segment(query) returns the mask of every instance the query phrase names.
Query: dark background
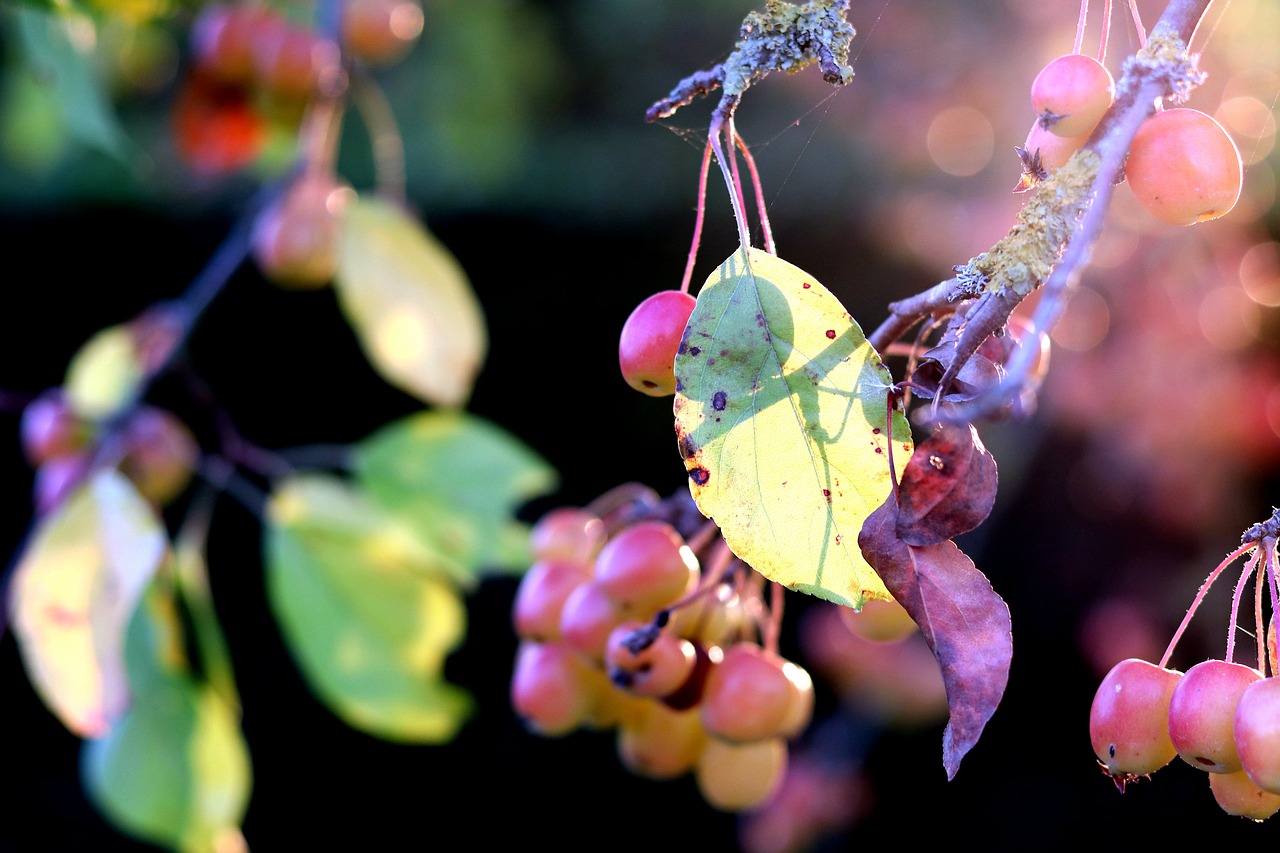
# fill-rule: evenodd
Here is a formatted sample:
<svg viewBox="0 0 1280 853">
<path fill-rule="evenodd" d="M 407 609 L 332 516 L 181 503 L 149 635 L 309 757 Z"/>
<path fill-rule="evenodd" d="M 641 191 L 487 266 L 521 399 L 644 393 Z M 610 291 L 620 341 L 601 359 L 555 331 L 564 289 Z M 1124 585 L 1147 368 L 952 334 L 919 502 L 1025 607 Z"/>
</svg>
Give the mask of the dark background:
<svg viewBox="0 0 1280 853">
<path fill-rule="evenodd" d="M 526 513 L 557 503 L 582 504 L 620 482 L 644 481 L 665 495 L 685 487 L 667 402 L 632 393 L 616 374 L 616 336 L 630 308 L 654 290 L 678 286 L 688 244 L 705 106 L 681 112 L 674 135 L 640 120 L 647 103 L 728 48 L 745 7 L 735 3 L 596 4 L 562 2 L 475 6 L 537 23 L 521 50 L 546 50 L 540 69 L 510 80 L 526 96 L 518 115 L 485 113 L 478 65 L 435 79 L 450 33 L 467 32 L 466 4 L 444 3 L 410 62 L 385 79 L 409 139 L 411 196 L 431 228 L 466 268 L 486 312 L 492 346 L 469 409 L 515 433 L 560 471 L 561 488 Z M 961 543 L 1011 607 L 1015 654 L 1006 698 L 951 783 L 941 770 L 941 725 L 879 727 L 842 704 L 837 686 L 818 679 L 818 711 L 829 756 L 859 766 L 870 792 L 861 818 L 814 848 L 828 851 L 905 841 L 1017 850 L 1129 844 L 1174 832 L 1188 844 L 1275 840 L 1275 826 L 1226 817 L 1213 802 L 1204 775 L 1178 762 L 1120 795 L 1098 769 L 1088 746 L 1087 709 L 1101 672 L 1079 636 L 1094 604 L 1114 594 L 1137 601 L 1160 633 L 1157 658 L 1204 576 L 1277 501 L 1275 432 L 1257 437 L 1263 451 L 1188 452 L 1213 510 L 1191 522 L 1173 513 L 1144 448 L 1150 425 L 1199 413 L 1201 385 L 1170 374 L 1137 414 L 1083 415 L 1084 406 L 1046 404 L 1028 421 L 983 429 L 1003 475 L 996 513 Z M 230 499 L 217 512 L 209 553 L 214 599 L 232 650 L 255 784 L 244 830 L 251 849 L 557 846 L 563 849 L 738 849 L 737 819 L 705 806 L 690 779 L 650 783 L 620 767 L 609 734 L 584 732 L 553 740 L 526 733 L 509 710 L 507 691 L 516 642 L 509 621 L 515 579 L 490 579 L 469 600 L 468 641 L 447 663 L 446 677 L 474 693 L 479 712 L 451 745 L 425 747 L 386 743 L 347 728 L 313 698 L 292 663 L 264 600 L 257 519 Z M 1001 3 L 898 3 L 850 16 L 859 30 L 856 82 L 831 102 L 819 80 L 768 80 L 746 102 L 742 123 L 761 163 L 782 254 L 830 286 L 867 330 L 881 321 L 886 304 L 949 276 L 948 267 L 985 248 L 1011 220 L 1016 163 L 1004 152 L 975 177 L 949 176 L 892 148 L 912 149 L 922 104 L 991 103 L 1000 153 L 1020 140 L 1024 88 L 1047 52 L 1069 49 L 1075 12 L 1035 15 Z M 229 230 L 253 180 L 201 185 L 168 164 L 149 182 L 123 180 L 91 153 L 72 154 L 36 179 L 6 172 L 0 251 L 9 260 L 0 386 L 19 397 L 60 383 L 69 356 L 93 332 L 182 291 Z M 246 262 L 211 306 L 190 342 L 189 359 L 247 438 L 271 448 L 354 441 L 421 404 L 384 384 L 366 363 L 330 292 L 294 293 L 273 288 Z M 3 726 L 0 850 L 146 850 L 104 824 L 79 790 L 78 743 L 43 706 L 26 679 L 12 635 L 0 637 Z M 1166 260 L 1178 245 L 1275 239 L 1277 219 L 1263 209 L 1249 219 L 1168 231 L 1135 228 L 1140 248 Z M 0 544 L 14 555 L 30 520 L 31 475 L 16 443 L 17 410 L 3 415 L 12 441 L 0 457 L 7 506 Z M 926 253 L 906 235 L 885 236 L 889 199 L 914 192 L 941 217 Z M 1162 262 L 1138 261 L 1094 278 L 1117 322 L 1173 323 L 1149 312 L 1127 315 L 1123 276 L 1152 278 Z M 734 247 L 732 224 L 713 175 L 698 282 Z M 1220 652 L 1225 603 L 1212 598 L 1173 662 L 1182 668 Z M 1248 366 L 1275 359 L 1274 319 L 1266 312 L 1255 343 L 1205 357 Z M 343 167 L 359 187 L 369 176 L 356 130 L 343 140 Z M 1119 459 L 1095 494 L 1081 493 L 1081 460 Z M 121 108 L 161 146 L 164 133 L 143 120 L 163 102 L 163 92 Z M 794 627 L 817 602 L 789 595 L 785 644 L 802 661 Z M 1110 381 L 1123 395 L 1130 351 L 1101 348 Z M 1191 432 L 1201 437 L 1245 418 L 1239 398 Z M 155 400 L 201 421 L 177 383 L 160 383 Z M 428 103 L 423 78 L 459 95 Z M 1053 368 L 1066 376 L 1087 358 L 1067 352 Z M 1000 31 L 1001 58 L 981 49 L 992 27 Z M 1135 626 L 1112 625 L 1120 649 Z M 1221 39 L 1244 28 L 1224 21 Z M 1150 393 L 1133 378 L 1131 397 Z M 1264 398 L 1270 386 L 1244 386 Z"/>
</svg>

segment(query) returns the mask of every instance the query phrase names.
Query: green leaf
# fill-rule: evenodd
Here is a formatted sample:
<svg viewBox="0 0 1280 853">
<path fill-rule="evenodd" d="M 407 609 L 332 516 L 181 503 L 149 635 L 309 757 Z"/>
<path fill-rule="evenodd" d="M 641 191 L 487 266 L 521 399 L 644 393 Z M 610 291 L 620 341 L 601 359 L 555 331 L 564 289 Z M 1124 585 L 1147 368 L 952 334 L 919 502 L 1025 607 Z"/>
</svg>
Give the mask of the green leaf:
<svg viewBox="0 0 1280 853">
<path fill-rule="evenodd" d="M 213 684 L 196 681 L 187 655 L 175 574 L 163 570 L 155 576 L 130 619 L 124 646 L 131 702 L 127 712 L 103 735 L 84 744 L 80 765 L 86 791 L 101 813 L 122 831 L 175 850 L 203 853 L 245 849 L 239 828 L 250 797 L 251 773 L 247 746 L 239 727 L 239 706 Z"/>
<path fill-rule="evenodd" d="M 103 469 L 86 480 L 60 508 L 39 522 L 14 571 L 9 596 L 15 635 L 19 642 L 28 676 L 46 704 L 72 732 L 82 736 L 101 735 L 129 704 L 124 663 L 124 633 L 130 616 L 165 555 L 168 541 L 161 520 L 128 480 L 115 469 Z"/>
<path fill-rule="evenodd" d="M 91 18 L 77 13 L 51 14 L 30 8 L 16 10 L 17 27 L 25 57 L 44 85 L 49 99 L 60 106 L 63 123 L 72 136 L 123 162 L 131 146 L 120 125 L 114 109 L 101 83 L 102 75 L 95 70 L 92 49 L 97 37 Z"/>
<path fill-rule="evenodd" d="M 240 825 L 248 804 L 252 784 L 249 754 L 234 710 L 213 690 L 183 674 L 158 681 L 139 694 L 130 709 L 105 736 L 85 742 L 81 757 L 81 774 L 86 792 L 103 815 L 121 830 L 155 844 L 190 853 L 209 853 L 241 847 Z"/>
<path fill-rule="evenodd" d="M 701 512 L 719 525 L 730 548 L 763 575 L 790 588 L 860 609 L 865 599 L 889 599 L 885 586 L 859 553 L 858 536 L 865 518 L 883 503 L 892 486 L 886 457 L 887 393 L 892 383 L 890 374 L 836 297 L 807 273 L 764 251 L 752 249 L 747 257 L 740 251 L 717 268 L 701 289 L 676 361 L 675 424 L 693 495 Z M 908 423 L 896 410 L 892 420 L 893 450 L 905 460 L 912 448 Z"/>
<path fill-rule="evenodd" d="M 414 742 L 450 741 L 471 710 L 472 700 L 464 691 L 443 681 L 441 672 L 445 658 L 465 636 L 465 609 L 454 587 L 442 576 L 440 559 L 406 524 L 382 510 L 351 485 L 332 475 L 301 475 L 279 483 L 269 504 L 265 541 L 268 599 L 295 659 L 317 696 L 351 726 L 385 739 Z"/>
<path fill-rule="evenodd" d="M 460 412 L 421 412 L 384 427 L 355 446 L 354 461 L 357 477 L 373 500 L 404 519 L 470 573 L 496 568 L 515 570 L 526 568 L 531 558 L 528 547 L 528 526 L 512 519 L 520 504 L 554 489 L 559 476 L 543 459 L 513 436 L 488 421 Z"/>
<path fill-rule="evenodd" d="M 389 203 L 361 197 L 346 207 L 338 266 L 334 284 L 340 304 L 372 365 L 389 383 L 428 403 L 444 406 L 462 406 L 468 400 L 487 351 L 487 333 L 481 308 L 464 271 L 445 247 L 405 211 Z"/>
</svg>

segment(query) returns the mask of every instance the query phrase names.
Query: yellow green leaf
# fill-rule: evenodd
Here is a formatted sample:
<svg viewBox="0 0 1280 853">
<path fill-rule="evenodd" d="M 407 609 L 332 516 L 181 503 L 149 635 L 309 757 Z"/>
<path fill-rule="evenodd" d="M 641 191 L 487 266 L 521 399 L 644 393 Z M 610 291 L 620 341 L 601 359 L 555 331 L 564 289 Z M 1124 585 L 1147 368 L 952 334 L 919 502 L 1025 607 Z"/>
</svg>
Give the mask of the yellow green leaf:
<svg viewBox="0 0 1280 853">
<path fill-rule="evenodd" d="M 442 679 L 443 660 L 465 635 L 465 610 L 457 592 L 440 569 L 440 558 L 404 524 L 368 500 L 362 492 L 334 475 L 297 475 L 277 485 L 269 506 L 265 538 L 268 599 L 296 661 L 317 696 L 348 724 L 382 738 L 414 742 L 441 742 L 451 739 L 472 709 L 470 696 Z"/>
<path fill-rule="evenodd" d="M 128 619 L 167 552 L 167 537 L 161 520 L 128 480 L 115 469 L 105 469 L 89 477 L 60 508 L 39 522 L 14 571 L 10 595 L 12 619 L 28 676 L 42 699 L 69 730 L 84 737 L 103 734 L 129 703 L 124 661 L 124 634 Z"/>
<path fill-rule="evenodd" d="M 766 252 L 754 249 L 730 257 L 709 277 L 700 292 L 676 361 L 675 424 L 693 495 L 701 512 L 719 525 L 730 548 L 763 575 L 790 588 L 860 609 L 864 599 L 889 599 L 884 584 L 861 556 L 857 538 L 864 521 L 891 492 L 886 428 L 891 429 L 894 454 L 905 461 L 912 448 L 908 423 L 897 410 L 888 425 L 887 394 L 892 382 L 889 372 L 837 298 L 809 274 Z"/>
<path fill-rule="evenodd" d="M 120 412 L 133 402 L 144 379 L 144 371 L 139 358 L 133 333 L 128 324 L 120 324 L 100 330 L 79 349 L 70 362 L 64 380 L 64 391 L 71 406 L 80 416 L 95 420 L 105 420 Z"/>
<path fill-rule="evenodd" d="M 124 832 L 183 853 L 213 853 L 230 850 L 247 850 L 239 828 L 246 810 L 252 782 L 249 756 L 236 713 L 213 688 L 199 684 L 188 675 L 170 676 L 151 684 L 106 735 L 86 742 L 81 755 L 81 772 L 87 794 L 107 819 Z"/>
<path fill-rule="evenodd" d="M 444 246 L 407 212 L 385 201 L 361 198 L 346 207 L 338 268 L 334 284 L 341 306 L 375 369 L 391 384 L 430 404 L 461 407 L 468 399 L 487 350 L 487 333 L 480 305 L 462 268 Z"/>
<path fill-rule="evenodd" d="M 559 480 L 555 470 L 521 441 L 490 422 L 466 413 L 451 411 L 418 412 L 384 427 L 356 445 L 354 459 L 357 478 L 375 502 L 408 522 L 464 568 L 476 574 L 498 569 L 524 570 L 532 559 L 528 547 L 528 526 L 513 518 L 522 503 L 552 490 Z"/>
</svg>

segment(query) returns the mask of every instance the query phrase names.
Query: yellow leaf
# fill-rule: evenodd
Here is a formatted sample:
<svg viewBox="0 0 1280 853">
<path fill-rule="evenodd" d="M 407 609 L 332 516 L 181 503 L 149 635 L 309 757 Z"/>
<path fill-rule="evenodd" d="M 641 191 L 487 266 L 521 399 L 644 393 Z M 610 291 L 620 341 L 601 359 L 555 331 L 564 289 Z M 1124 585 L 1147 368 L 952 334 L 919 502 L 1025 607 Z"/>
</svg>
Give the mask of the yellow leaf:
<svg viewBox="0 0 1280 853">
<path fill-rule="evenodd" d="M 39 523 L 13 574 L 10 601 L 13 624 L 30 680 L 46 704 L 73 733 L 87 737 L 101 736 L 129 704 L 124 661 L 124 634 L 129 618 L 164 557 L 167 546 L 166 531 L 153 510 L 124 476 L 112 468 L 93 474 L 60 508 Z"/>
<path fill-rule="evenodd" d="M 487 350 L 487 333 L 480 305 L 463 270 L 449 252 L 426 229 L 404 211 L 386 202 L 361 198 L 348 206 L 344 219 L 339 265 L 334 284 L 340 303 L 374 368 L 390 383 L 428 403 L 459 407 L 467 401 Z"/>
<path fill-rule="evenodd" d="M 865 599 L 891 599 L 882 582 L 862 557 L 857 540 L 864 520 L 885 500 L 891 490 L 886 429 L 891 430 L 894 453 L 905 461 L 913 449 L 906 419 L 896 410 L 889 426 L 887 394 L 893 379 L 837 298 L 807 273 L 768 253 L 752 249 L 748 261 L 740 251 L 724 262 L 704 283 L 675 363 L 677 386 L 674 408 L 679 447 L 689 474 L 691 492 L 703 514 L 715 520 L 732 550 L 763 575 L 788 587 L 859 609 Z"/>
</svg>

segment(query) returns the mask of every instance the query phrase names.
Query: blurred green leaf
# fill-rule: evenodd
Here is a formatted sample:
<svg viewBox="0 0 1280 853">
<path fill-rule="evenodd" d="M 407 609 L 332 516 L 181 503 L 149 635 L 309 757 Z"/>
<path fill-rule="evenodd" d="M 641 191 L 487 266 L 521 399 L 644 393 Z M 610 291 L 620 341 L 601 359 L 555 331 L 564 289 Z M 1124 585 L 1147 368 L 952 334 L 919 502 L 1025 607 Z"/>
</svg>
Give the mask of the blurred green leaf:
<svg viewBox="0 0 1280 853">
<path fill-rule="evenodd" d="M 102 76 L 94 66 L 93 47 L 96 40 L 92 19 L 80 14 L 49 14 L 30 7 L 14 11 L 23 54 L 51 101 L 60 106 L 63 124 L 73 137 L 121 161 L 126 160 L 131 144 L 120 124 L 102 83 Z"/>
<path fill-rule="evenodd" d="M 373 366 L 390 383 L 428 403 L 459 407 L 467 402 L 487 350 L 487 333 L 481 308 L 465 273 L 451 254 L 412 216 L 392 204 L 372 198 L 361 198 L 348 205 L 344 217 L 338 270 L 333 282 L 342 308 Z"/>
<path fill-rule="evenodd" d="M 124 633 L 129 618 L 168 549 L 166 532 L 155 512 L 123 474 L 106 468 L 92 475 L 56 510 L 39 522 L 14 571 L 9 598 L 14 630 L 30 680 L 46 704 L 72 732 L 82 736 L 101 735 L 124 710 L 129 699 L 124 662 Z"/>
<path fill-rule="evenodd" d="M 403 519 L 467 569 L 476 573 L 489 569 L 523 569 L 529 564 L 528 527 L 512 519 L 522 502 L 554 490 L 559 476 L 543 459 L 512 435 L 482 418 L 455 412 L 421 412 L 384 427 L 356 446 L 353 462 L 360 481 L 374 500 Z"/>
<path fill-rule="evenodd" d="M 251 794 L 252 776 L 248 751 L 235 712 L 215 691 L 185 675 L 173 675 L 157 681 L 138 694 L 128 712 L 102 737 L 85 742 L 81 758 L 81 772 L 86 793 L 107 819 L 123 831 L 150 842 L 188 853 L 217 853 L 246 849 L 239 829 Z"/>
<path fill-rule="evenodd" d="M 405 524 L 379 508 L 348 482 L 331 475 L 301 475 L 277 484 L 269 505 L 264 542 L 268 599 L 295 659 L 317 696 L 352 727 L 389 740 L 416 742 L 450 741 L 471 711 L 472 701 L 465 691 L 444 682 L 440 674 L 446 656 L 465 636 L 466 616 L 463 604 L 442 570 L 447 564 Z"/>
</svg>

